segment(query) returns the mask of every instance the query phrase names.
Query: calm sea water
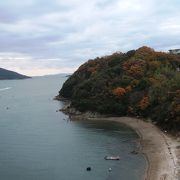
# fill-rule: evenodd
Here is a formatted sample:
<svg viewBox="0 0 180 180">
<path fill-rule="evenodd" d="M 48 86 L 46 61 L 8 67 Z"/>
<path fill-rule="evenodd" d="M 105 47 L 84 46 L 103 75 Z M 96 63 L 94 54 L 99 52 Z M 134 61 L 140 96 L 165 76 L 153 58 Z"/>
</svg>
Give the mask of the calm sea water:
<svg viewBox="0 0 180 180">
<path fill-rule="evenodd" d="M 143 177 L 145 166 L 145 161 L 142 155 L 132 155 L 130 152 L 137 146 L 136 141 L 138 138 L 137 134 L 126 126 L 110 122 L 82 121 L 69 121 L 67 116 L 60 112 L 55 111 L 62 107 L 62 103 L 57 101 L 52 100 L 66 79 L 64 75 L 57 76 L 41 77 L 25 80 L 0 81 L 0 179 L 5 180 L 139 180 Z M 107 161 L 103 158 L 107 155 L 120 155 L 121 161 Z M 88 172 L 86 170 L 88 166 L 92 166 L 92 171 Z M 108 168 L 112 168 L 112 172 L 108 172 Z"/>
</svg>

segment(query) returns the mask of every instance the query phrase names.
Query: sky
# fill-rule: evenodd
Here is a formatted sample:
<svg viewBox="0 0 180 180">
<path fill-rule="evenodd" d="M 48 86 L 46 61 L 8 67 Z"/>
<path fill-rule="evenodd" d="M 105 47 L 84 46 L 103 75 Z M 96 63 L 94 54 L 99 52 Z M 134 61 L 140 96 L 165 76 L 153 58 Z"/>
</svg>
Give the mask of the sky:
<svg viewBox="0 0 180 180">
<path fill-rule="evenodd" d="M 167 51 L 174 48 L 180 48 L 180 0 L 91 0 L 11 0 L 0 0 L 0 67 L 19 72 L 28 75 L 33 76 L 62 73 L 73 73 L 80 65 L 88 60 L 93 58 L 111 54 L 118 51 L 125 52 L 129 50 L 136 49 L 145 45 L 160 51 Z"/>
</svg>

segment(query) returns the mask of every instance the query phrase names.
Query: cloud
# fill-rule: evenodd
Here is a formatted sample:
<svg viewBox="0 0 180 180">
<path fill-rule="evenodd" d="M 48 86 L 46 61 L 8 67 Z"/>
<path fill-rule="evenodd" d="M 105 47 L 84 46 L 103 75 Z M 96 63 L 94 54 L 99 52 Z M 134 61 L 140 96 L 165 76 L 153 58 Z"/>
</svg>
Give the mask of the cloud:
<svg viewBox="0 0 180 180">
<path fill-rule="evenodd" d="M 65 73 L 71 73 L 77 69 L 77 67 L 66 67 L 65 64 L 66 60 L 61 59 L 57 58 L 49 58 L 43 59 L 32 57 L 28 55 L 20 53 L 8 52 L 4 53 L 0 53 L 0 61 L 1 67 L 11 70 L 13 70 L 30 76 L 37 75 L 35 76 L 39 75 L 54 74 L 67 72 Z"/>
<path fill-rule="evenodd" d="M 23 69 L 16 67 L 10 70 L 12 70 L 20 73 L 23 74 L 30 76 L 38 76 L 51 75 L 55 74 L 68 73 L 72 73 L 78 68 L 70 68 L 66 67 L 62 68 L 36 68 L 34 67 L 30 69 Z"/>
<path fill-rule="evenodd" d="M 171 48 L 176 48 L 180 47 L 180 27 L 177 22 L 180 17 L 180 11 L 179 13 L 180 4 L 178 0 L 151 0 L 147 1 L 141 0 L 93 0 L 89 1 L 77 0 L 29 0 L 21 2 L 17 0 L 8 0 L 0 2 L 0 60 L 1 64 L 6 67 L 20 69 L 25 68 L 28 73 L 39 74 L 38 68 L 47 70 L 44 73 L 48 71 L 48 66 L 56 71 L 56 68 L 62 71 L 69 71 L 68 68 L 72 70 L 77 68 L 80 64 L 91 58 L 111 53 L 115 51 L 125 51 L 138 48 L 139 46 L 146 45 L 150 46 L 158 50 L 162 50 L 166 51 Z M 3 53 L 7 55 L 9 52 L 13 53 L 12 59 L 7 58 L 3 60 Z M 36 69 L 36 71 L 29 72 L 27 66 Z M 26 58 L 24 60 L 16 58 L 17 56 Z M 17 61 L 13 65 L 12 61 Z"/>
</svg>

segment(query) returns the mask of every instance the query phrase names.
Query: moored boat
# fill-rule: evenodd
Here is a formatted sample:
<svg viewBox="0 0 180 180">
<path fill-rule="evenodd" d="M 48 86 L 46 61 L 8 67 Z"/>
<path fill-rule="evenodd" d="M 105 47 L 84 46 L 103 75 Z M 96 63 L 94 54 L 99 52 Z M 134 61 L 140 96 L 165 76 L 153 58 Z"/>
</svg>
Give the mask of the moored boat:
<svg viewBox="0 0 180 180">
<path fill-rule="evenodd" d="M 107 160 L 120 160 L 120 157 L 118 156 L 105 156 L 104 159 Z"/>
</svg>

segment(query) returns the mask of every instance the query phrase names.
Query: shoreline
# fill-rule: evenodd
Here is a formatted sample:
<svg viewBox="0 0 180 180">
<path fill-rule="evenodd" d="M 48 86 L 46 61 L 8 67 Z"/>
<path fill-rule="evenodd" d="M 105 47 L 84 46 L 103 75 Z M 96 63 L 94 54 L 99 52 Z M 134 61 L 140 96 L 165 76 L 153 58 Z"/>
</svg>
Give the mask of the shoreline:
<svg viewBox="0 0 180 180">
<path fill-rule="evenodd" d="M 173 137 L 165 132 L 163 132 L 156 126 L 150 122 L 147 122 L 140 119 L 129 117 L 109 117 L 90 112 L 83 113 L 76 111 L 76 109 L 69 107 L 68 101 L 67 103 L 61 111 L 68 115 L 70 119 L 78 120 L 82 120 L 86 119 L 91 120 L 103 120 L 118 122 L 126 125 L 136 131 L 140 138 L 140 142 L 142 149 L 141 153 L 143 154 L 147 162 L 147 166 L 145 171 L 144 180 L 179 180 L 180 172 L 180 139 Z"/>
<path fill-rule="evenodd" d="M 142 153 L 145 157 L 147 161 L 147 165 L 144 180 L 174 180 L 178 179 L 177 173 L 175 167 L 177 167 L 177 160 L 175 152 L 174 152 L 177 144 L 176 144 L 175 140 L 170 137 L 166 135 L 155 126 L 152 124 L 148 122 L 142 121 L 143 120 L 127 117 L 103 117 L 101 118 L 87 118 L 90 120 L 104 120 L 113 121 L 125 124 L 135 130 L 139 136 L 142 149 Z"/>
</svg>

